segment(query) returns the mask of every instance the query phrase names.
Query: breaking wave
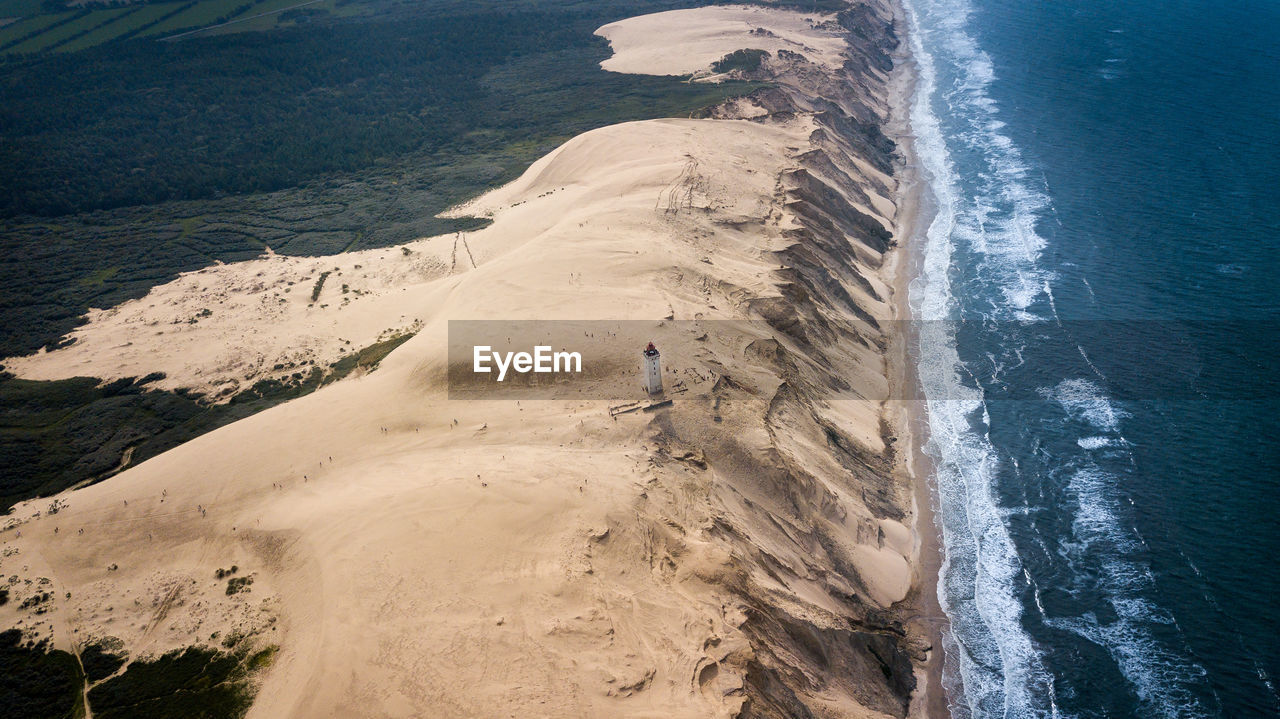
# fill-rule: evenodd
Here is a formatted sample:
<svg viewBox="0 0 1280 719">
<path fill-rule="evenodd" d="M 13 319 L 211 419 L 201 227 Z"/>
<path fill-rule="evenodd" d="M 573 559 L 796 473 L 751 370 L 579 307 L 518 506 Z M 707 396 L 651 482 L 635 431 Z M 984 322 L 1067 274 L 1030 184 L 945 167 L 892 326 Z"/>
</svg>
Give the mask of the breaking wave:
<svg viewBox="0 0 1280 719">
<path fill-rule="evenodd" d="M 1070 434 L 1075 456 L 1063 460 L 1067 506 L 1008 508 L 1001 503 L 997 479 L 1003 459 L 992 437 L 992 419 L 982 383 L 1002 382 L 1003 369 L 1023 366 L 1027 339 L 1002 328 L 1030 321 L 1059 321 L 1051 287 L 1057 275 L 1040 259 L 1048 241 L 1036 231 L 1039 220 L 1052 209 L 1050 198 L 1029 180 L 1029 167 L 1007 134 L 988 88 L 995 78 L 992 61 L 967 31 L 971 8 L 966 0 L 906 0 L 910 42 L 917 69 L 917 85 L 910 112 L 915 151 L 937 209 L 924 238 L 919 272 L 910 289 L 910 303 L 918 328 L 918 375 L 925 395 L 930 434 L 926 449 L 934 464 L 938 523 L 944 552 L 937 594 L 951 625 L 944 634 L 944 685 L 955 717 L 1065 717 L 1049 658 L 1027 629 L 1025 612 L 1038 613 L 1037 623 L 1074 634 L 1105 649 L 1149 716 L 1202 716 L 1204 711 L 1186 686 L 1201 679 L 1204 670 L 1152 633 L 1151 626 L 1174 621 L 1154 600 L 1150 568 L 1139 557 L 1144 546 L 1136 531 L 1126 522 L 1117 476 L 1102 467 L 1131 462 L 1121 428 L 1126 415 L 1094 379 L 1067 377 L 1039 391 L 1044 404 L 1057 407 L 1045 431 Z M 1035 538 L 1033 542 L 1078 571 L 1073 580 L 1104 596 L 1113 610 L 1103 622 L 1096 615 L 1046 616 L 1038 585 L 1020 557 L 1007 520 L 1012 511 L 1070 513 L 1069 535 Z M 987 329 L 984 371 L 968 367 L 958 348 L 954 321 L 978 319 Z"/>
</svg>

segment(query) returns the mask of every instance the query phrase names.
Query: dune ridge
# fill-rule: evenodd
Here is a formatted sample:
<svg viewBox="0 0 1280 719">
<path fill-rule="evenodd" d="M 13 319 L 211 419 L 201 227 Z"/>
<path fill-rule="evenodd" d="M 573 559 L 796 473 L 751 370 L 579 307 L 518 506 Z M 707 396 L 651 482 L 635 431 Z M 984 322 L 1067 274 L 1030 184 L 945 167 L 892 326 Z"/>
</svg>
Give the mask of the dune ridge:
<svg viewBox="0 0 1280 719">
<path fill-rule="evenodd" d="M 310 260 L 273 258 L 210 268 L 94 318 L 71 347 L 5 365 L 26 376 L 132 376 L 163 370 L 170 386 L 212 389 L 250 381 L 296 346 L 325 359 L 389 328 L 411 325 L 420 330 L 376 369 L 212 432 L 105 481 L 64 495 L 18 506 L 3 527 L 0 574 L 19 577 L 0 621 L 72 652 L 103 636 L 118 639 L 133 660 L 234 633 L 254 646 L 279 646 L 276 661 L 261 673 L 251 717 L 448 716 L 903 717 L 921 711 L 911 703 L 929 640 L 911 624 L 912 598 L 921 586 L 912 488 L 901 447 L 906 429 L 885 402 L 832 397 L 884 397 L 897 378 L 893 365 L 901 156 L 888 136 L 896 43 L 892 7 L 873 1 L 832 16 L 810 16 L 777 10 L 707 8 L 644 16 L 603 27 L 623 71 L 637 58 L 678 54 L 683 39 L 663 28 L 690 26 L 731 50 L 763 37 L 786 38 L 751 75 L 775 86 L 717 108 L 712 119 L 669 119 L 615 125 L 579 135 L 534 164 L 520 179 L 454 211 L 493 217 L 493 225 L 464 235 L 430 238 L 396 249 Z M 449 319 L 667 319 L 765 320 L 771 336 L 748 324 L 681 355 L 687 366 L 752 398 L 679 401 L 657 411 L 611 416 L 607 402 L 450 401 L 446 395 L 446 338 Z M 330 304 L 278 297 L 323 269 L 368 281 L 361 296 Z M 241 298 L 175 334 L 155 335 L 146 322 L 185 312 L 217 286 L 237 287 Z M 215 570 L 233 565 L 254 581 L 247 592 L 227 595 Z M 57 591 L 39 616 L 18 608 L 43 578 Z M 264 351 L 242 367 L 216 354 L 226 346 Z"/>
</svg>

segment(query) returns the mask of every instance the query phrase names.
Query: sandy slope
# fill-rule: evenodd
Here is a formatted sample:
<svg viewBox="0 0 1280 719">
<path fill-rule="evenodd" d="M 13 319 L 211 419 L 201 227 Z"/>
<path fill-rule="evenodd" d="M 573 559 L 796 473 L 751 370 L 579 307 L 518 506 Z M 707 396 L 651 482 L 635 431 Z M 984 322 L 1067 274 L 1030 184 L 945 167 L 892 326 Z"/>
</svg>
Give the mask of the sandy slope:
<svg viewBox="0 0 1280 719">
<path fill-rule="evenodd" d="M 707 72 L 714 62 L 738 49 L 751 48 L 764 50 L 775 54 L 780 50 L 798 53 L 814 63 L 829 70 L 838 68 L 842 61 L 845 44 L 833 15 L 812 13 L 782 12 L 757 6 L 716 6 L 656 13 L 605 25 L 596 32 L 610 41 L 615 54 L 601 65 L 614 72 L 662 75 L 688 75 Z"/>
<path fill-rule="evenodd" d="M 0 575 L 19 575 L 14 602 L 0 609 L 0 627 L 17 625 L 72 649 L 90 637 L 115 636 L 137 657 L 238 631 L 281 646 L 251 717 L 565 716 L 730 716 L 752 701 L 761 715 L 763 682 L 827 716 L 901 716 L 906 639 L 888 608 L 907 597 L 913 582 L 910 489 L 892 479 L 879 402 L 828 402 L 805 392 L 822 366 L 846 366 L 853 391 L 883 396 L 886 371 L 881 344 L 835 341 L 821 348 L 784 340 L 766 361 L 750 337 L 724 336 L 718 350 L 688 355 L 700 370 L 735 377 L 778 376 L 759 400 L 678 402 L 669 409 L 611 417 L 606 402 L 449 401 L 445 395 L 445 339 L 448 319 L 747 317 L 783 302 L 779 284 L 803 227 L 788 188 L 818 134 L 812 116 L 787 113 L 767 120 L 661 120 L 606 127 L 575 138 L 462 211 L 493 216 L 494 224 L 465 238 L 437 237 L 397 248 L 313 260 L 270 258 L 195 272 L 119 308 L 96 314 L 70 349 L 6 364 L 28 377 L 168 373 L 169 386 L 228 387 L 264 375 L 282 356 L 330 357 L 415 321 L 423 329 L 371 374 L 343 381 L 192 441 L 98 485 L 68 493 L 59 513 L 37 517 L 48 499 L 20 506 L 4 532 Z M 830 60 L 833 32 L 790 13 L 712 8 L 683 12 L 678 24 L 736 50 L 743 28 L 763 27 Z M 850 328 L 893 316 L 880 251 L 859 246 L 860 279 L 843 290 L 868 315 Z M 651 45 L 672 56 L 669 16 L 606 26 L 619 58 L 643 58 Z M 858 157 L 847 160 L 865 172 L 865 195 L 846 198 L 887 228 L 893 180 Z M 35 617 L 16 608 L 43 576 L 57 592 L 52 611 Z M 255 578 L 250 593 L 227 597 L 213 571 L 234 564 Z M 336 268 L 314 308 L 306 306 L 317 272 Z M 703 67 L 713 59 L 700 44 L 678 67 Z M 203 304 L 213 314 L 190 325 L 183 319 Z M 342 283 L 367 292 L 343 304 Z"/>
<path fill-rule="evenodd" d="M 318 258 L 268 256 L 258 260 L 205 268 L 153 289 L 144 297 L 112 308 L 90 310 L 87 323 L 69 334 L 76 342 L 66 349 L 3 360 L 7 370 L 31 379 L 60 379 L 76 376 L 112 378 L 142 376 L 159 370 L 167 376 L 151 386 L 168 389 L 187 387 L 215 397 L 227 397 L 261 379 L 284 377 L 313 361 L 323 366 L 396 331 L 412 329 L 419 318 L 406 313 L 405 293 L 423 289 L 436 280 L 473 269 L 460 236 L 452 235 L 425 239 L 411 244 L 409 254 L 396 247 Z M 328 271 L 317 300 L 310 299 L 321 274 Z"/>
</svg>

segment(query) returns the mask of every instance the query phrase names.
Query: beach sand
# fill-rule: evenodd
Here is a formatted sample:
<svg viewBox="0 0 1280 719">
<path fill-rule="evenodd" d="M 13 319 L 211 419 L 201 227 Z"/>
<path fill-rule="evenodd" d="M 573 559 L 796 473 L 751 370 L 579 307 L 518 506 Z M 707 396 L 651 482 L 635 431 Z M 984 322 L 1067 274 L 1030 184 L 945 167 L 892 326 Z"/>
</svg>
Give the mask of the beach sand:
<svg viewBox="0 0 1280 719">
<path fill-rule="evenodd" d="M 935 211 L 927 191 L 927 181 L 919 175 L 909 114 L 911 101 L 916 88 L 915 67 L 904 40 L 902 49 L 895 56 L 895 73 L 891 86 L 891 119 L 887 126 L 903 159 L 899 170 L 898 225 L 894 234 L 901 239 L 899 251 L 892 258 L 896 275 L 895 315 L 899 320 L 899 332 L 892 350 L 893 383 L 898 389 L 888 409 L 900 438 L 901 461 L 898 470 L 913 489 L 915 555 L 912 564 L 917 577 L 911 621 L 932 646 L 926 660 L 917 665 L 917 686 L 912 698 L 913 716 L 948 717 L 950 713 L 942 677 L 944 656 L 942 634 L 948 620 L 939 603 L 937 581 L 942 560 L 941 536 L 933 518 L 935 498 L 930 483 L 932 468 L 924 449 L 928 436 L 927 409 L 920 397 L 917 373 L 916 340 L 908 292 L 920 262 L 924 237 Z M 907 27 L 898 5 L 898 27 Z"/>
<path fill-rule="evenodd" d="M 887 59 L 892 8 L 865 5 L 861 41 L 828 17 L 772 10 L 707 8 L 637 18 L 601 28 L 615 50 L 612 71 L 710 72 L 710 61 L 765 36 L 778 44 L 762 72 L 779 86 L 721 108 L 716 117 L 626 123 L 583 133 L 535 163 L 518 179 L 453 212 L 493 218 L 483 230 L 331 258 L 268 258 L 192 272 L 138 300 L 93 314 L 69 348 L 10 361 L 5 367 L 29 378 L 166 374 L 163 386 L 196 388 L 220 397 L 309 361 L 328 362 L 399 329 L 418 332 L 377 368 L 210 433 L 97 484 L 50 499 L 21 504 L 5 523 L 0 574 L 20 577 L 0 621 L 72 652 L 103 636 L 118 638 L 134 659 L 237 634 L 254 646 L 279 646 L 249 716 L 796 716 L 932 716 L 939 700 L 930 678 L 936 545 L 924 510 L 910 414 L 884 399 L 908 379 L 894 320 L 902 318 L 906 263 L 896 245 L 910 234 L 901 165 L 879 129 L 898 116 Z M 449 400 L 446 350 L 449 320 L 669 319 L 752 320 L 712 324 L 704 348 L 676 354 L 687 369 L 745 392 L 747 398 L 710 397 L 613 417 L 606 401 Z M 44 615 L 22 612 L 22 596 L 43 585 L 56 596 Z M 251 591 L 228 596 L 215 571 L 235 564 Z M 673 28 L 716 39 L 715 50 L 680 51 L 690 39 Z M 777 339 L 752 334 L 764 322 Z"/>
</svg>

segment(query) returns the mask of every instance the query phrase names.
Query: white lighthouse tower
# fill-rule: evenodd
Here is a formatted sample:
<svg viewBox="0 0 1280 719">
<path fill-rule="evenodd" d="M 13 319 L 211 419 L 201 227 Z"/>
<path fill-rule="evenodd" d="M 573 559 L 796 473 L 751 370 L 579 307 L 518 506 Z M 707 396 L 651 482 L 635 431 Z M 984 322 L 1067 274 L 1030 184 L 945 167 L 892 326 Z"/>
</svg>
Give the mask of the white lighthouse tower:
<svg viewBox="0 0 1280 719">
<path fill-rule="evenodd" d="M 642 352 L 642 366 L 643 386 L 650 395 L 661 394 L 663 389 L 661 372 L 660 353 L 651 341 Z"/>
</svg>

